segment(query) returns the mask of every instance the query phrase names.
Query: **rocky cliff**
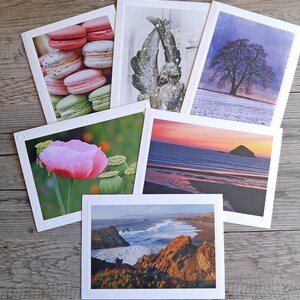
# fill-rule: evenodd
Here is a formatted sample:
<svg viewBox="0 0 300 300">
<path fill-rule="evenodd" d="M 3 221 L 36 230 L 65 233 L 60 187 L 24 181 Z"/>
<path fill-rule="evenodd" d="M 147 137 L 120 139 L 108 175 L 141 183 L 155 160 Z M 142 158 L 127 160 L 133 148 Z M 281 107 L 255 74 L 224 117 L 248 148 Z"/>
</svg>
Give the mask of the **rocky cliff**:
<svg viewBox="0 0 300 300">
<path fill-rule="evenodd" d="M 216 280 L 215 267 L 215 247 L 214 243 L 210 244 L 205 242 L 199 247 L 193 245 L 191 237 L 187 236 L 179 236 L 169 243 L 168 246 L 156 254 L 146 255 L 139 259 L 137 263 L 133 266 L 136 268 L 144 268 L 153 267 L 158 269 L 162 272 L 166 272 L 172 277 L 181 279 L 187 281 L 210 280 Z"/>
<path fill-rule="evenodd" d="M 229 152 L 229 154 L 240 156 L 251 157 L 251 158 L 255 158 L 255 156 L 253 152 L 246 147 L 242 145 L 241 145 L 237 147 L 236 148 Z"/>
<path fill-rule="evenodd" d="M 92 249 L 94 250 L 99 249 L 103 249 L 119 247 L 124 247 L 129 246 L 129 243 L 120 236 L 115 226 L 110 226 L 97 230 L 92 230 L 91 236 L 92 244 Z"/>
<path fill-rule="evenodd" d="M 131 265 L 123 263 L 123 260 L 117 258 L 115 261 L 115 263 L 110 263 L 100 259 L 94 258 L 92 256 L 91 261 L 91 275 L 94 275 L 99 272 L 105 270 L 124 269 L 128 270 L 132 270 L 134 269 Z"/>
</svg>

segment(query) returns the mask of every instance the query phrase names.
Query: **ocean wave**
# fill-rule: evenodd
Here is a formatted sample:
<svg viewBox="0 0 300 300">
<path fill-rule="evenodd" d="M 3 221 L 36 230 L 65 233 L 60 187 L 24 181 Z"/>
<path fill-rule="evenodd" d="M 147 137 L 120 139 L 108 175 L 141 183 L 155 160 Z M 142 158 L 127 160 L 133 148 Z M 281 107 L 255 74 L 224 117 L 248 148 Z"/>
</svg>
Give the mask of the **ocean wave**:
<svg viewBox="0 0 300 300">
<path fill-rule="evenodd" d="M 92 257 L 114 263 L 117 257 L 118 258 L 123 259 L 123 263 L 128 263 L 126 264 L 134 265 L 137 261 L 138 259 L 144 255 L 148 255 L 152 253 L 151 248 L 139 245 L 138 245 L 134 246 L 122 247 L 108 249 L 92 250 Z"/>
<path fill-rule="evenodd" d="M 196 236 L 200 230 L 193 226 L 184 222 L 168 219 L 161 222 L 157 222 L 157 223 L 144 230 L 136 230 L 126 231 L 120 230 L 119 234 L 131 245 L 127 247 L 120 247 L 108 249 L 104 249 L 92 250 L 92 257 L 107 261 L 108 262 L 115 262 L 116 258 L 123 259 L 123 263 L 127 263 L 132 265 L 136 263 L 138 259 L 145 255 L 156 253 L 162 249 L 173 239 L 181 235 L 188 235 L 192 237 Z"/>
<path fill-rule="evenodd" d="M 170 220 L 166 220 L 156 224 L 152 226 L 145 230 L 123 231 L 121 230 L 119 233 L 125 240 L 129 242 L 129 244 L 136 243 L 142 243 L 147 245 L 150 244 L 154 244 L 158 243 L 160 239 L 172 239 L 176 237 L 181 234 L 185 234 L 189 235 L 193 238 L 197 233 L 197 229 L 191 225 L 181 222 Z"/>
</svg>

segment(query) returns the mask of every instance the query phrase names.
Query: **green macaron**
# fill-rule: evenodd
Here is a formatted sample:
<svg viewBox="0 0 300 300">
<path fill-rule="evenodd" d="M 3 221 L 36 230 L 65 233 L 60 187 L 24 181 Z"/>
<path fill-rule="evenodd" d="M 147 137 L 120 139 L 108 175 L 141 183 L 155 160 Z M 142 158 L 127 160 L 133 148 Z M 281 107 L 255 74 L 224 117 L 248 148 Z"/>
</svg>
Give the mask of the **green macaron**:
<svg viewBox="0 0 300 300">
<path fill-rule="evenodd" d="M 57 111 L 61 114 L 62 119 L 70 119 L 75 117 L 82 116 L 88 114 L 92 112 L 92 108 L 91 104 L 87 101 L 87 95 L 74 95 L 72 94 L 68 96 L 63 98 L 62 100 L 57 103 L 56 107 Z"/>
<path fill-rule="evenodd" d="M 56 107 L 58 102 L 62 100 L 64 97 L 59 95 L 55 95 L 49 94 L 50 96 L 51 101 L 55 114 L 56 118 L 60 118 L 60 114 L 57 110 Z"/>
<path fill-rule="evenodd" d="M 88 99 L 92 104 L 93 110 L 98 111 L 100 111 L 105 110 L 110 108 L 110 101 L 111 89 L 111 85 L 107 85 L 97 89 L 91 93 L 89 94 Z"/>
</svg>

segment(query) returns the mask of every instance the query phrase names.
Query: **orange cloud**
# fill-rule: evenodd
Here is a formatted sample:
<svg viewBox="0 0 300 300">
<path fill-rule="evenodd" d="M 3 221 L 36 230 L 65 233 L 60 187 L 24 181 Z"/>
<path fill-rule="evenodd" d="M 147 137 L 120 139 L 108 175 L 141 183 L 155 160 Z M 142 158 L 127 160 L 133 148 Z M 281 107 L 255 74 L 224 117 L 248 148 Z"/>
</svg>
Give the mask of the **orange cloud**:
<svg viewBox="0 0 300 300">
<path fill-rule="evenodd" d="M 222 129 L 198 125 L 156 119 L 154 122 L 152 134 L 152 140 L 160 141 L 164 142 L 195 147 L 219 151 L 229 152 L 238 146 L 243 145 L 255 153 L 255 155 L 259 157 L 271 157 L 272 143 L 273 139 L 271 136 L 241 132 L 232 130 Z"/>
</svg>

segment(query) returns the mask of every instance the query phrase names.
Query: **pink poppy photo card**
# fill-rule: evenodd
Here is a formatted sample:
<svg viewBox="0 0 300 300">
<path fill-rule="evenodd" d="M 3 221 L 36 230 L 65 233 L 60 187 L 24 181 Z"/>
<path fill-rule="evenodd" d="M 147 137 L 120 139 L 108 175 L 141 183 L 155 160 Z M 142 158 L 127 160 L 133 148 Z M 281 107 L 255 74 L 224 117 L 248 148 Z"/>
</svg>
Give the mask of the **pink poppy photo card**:
<svg viewBox="0 0 300 300">
<path fill-rule="evenodd" d="M 137 164 L 144 121 L 144 111 L 150 104 L 146 101 L 138 103 L 61 122 L 47 125 L 20 132 L 14 134 L 16 144 L 25 181 L 35 220 L 37 231 L 41 231 L 72 223 L 81 220 L 81 199 L 83 194 L 132 194 L 135 180 L 135 172 Z"/>
</svg>

